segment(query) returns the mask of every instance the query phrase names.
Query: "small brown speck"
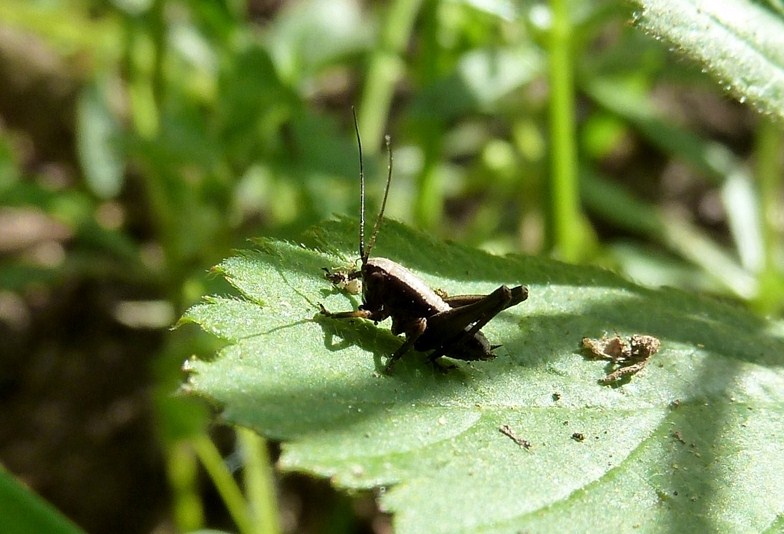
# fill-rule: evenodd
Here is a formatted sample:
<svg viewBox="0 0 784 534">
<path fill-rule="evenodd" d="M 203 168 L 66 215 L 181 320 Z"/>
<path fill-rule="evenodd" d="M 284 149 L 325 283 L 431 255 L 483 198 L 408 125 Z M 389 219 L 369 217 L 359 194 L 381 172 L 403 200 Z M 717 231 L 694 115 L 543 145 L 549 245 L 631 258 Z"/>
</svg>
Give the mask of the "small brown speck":
<svg viewBox="0 0 784 534">
<path fill-rule="evenodd" d="M 577 432 L 576 432 L 571 435 L 571 439 L 575 441 L 580 442 L 584 441 L 585 437 L 583 433 Z"/>
</svg>

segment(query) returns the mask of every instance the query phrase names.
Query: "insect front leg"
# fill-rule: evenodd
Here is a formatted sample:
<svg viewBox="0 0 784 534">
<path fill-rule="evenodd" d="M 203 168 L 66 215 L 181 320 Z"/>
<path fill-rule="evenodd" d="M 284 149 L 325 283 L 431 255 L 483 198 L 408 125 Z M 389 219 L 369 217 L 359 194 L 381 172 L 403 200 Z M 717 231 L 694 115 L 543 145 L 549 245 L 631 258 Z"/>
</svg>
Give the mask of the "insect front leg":
<svg viewBox="0 0 784 534">
<path fill-rule="evenodd" d="M 377 322 L 381 321 L 387 318 L 389 316 L 382 310 L 371 310 L 361 307 L 356 310 L 341 312 L 330 312 L 321 304 L 319 304 L 320 312 L 323 315 L 332 318 L 338 319 L 359 318 L 368 319 Z"/>
</svg>

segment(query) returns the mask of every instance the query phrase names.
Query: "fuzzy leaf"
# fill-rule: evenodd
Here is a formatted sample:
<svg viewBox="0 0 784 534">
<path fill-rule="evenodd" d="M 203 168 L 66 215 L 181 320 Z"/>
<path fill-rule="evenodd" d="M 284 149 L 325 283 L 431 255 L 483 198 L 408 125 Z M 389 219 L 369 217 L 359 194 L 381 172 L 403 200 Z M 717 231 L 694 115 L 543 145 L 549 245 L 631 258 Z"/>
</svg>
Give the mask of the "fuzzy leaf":
<svg viewBox="0 0 784 534">
<path fill-rule="evenodd" d="M 483 329 L 492 343 L 503 343 L 494 361 L 456 362 L 457 368 L 442 375 L 415 352 L 402 358 L 391 377 L 380 372 L 387 357 L 402 343 L 383 324 L 318 317 L 317 302 L 336 312 L 357 305 L 358 300 L 333 290 L 320 268 L 345 265 L 356 245 L 356 221 L 344 220 L 323 225 L 308 237 L 309 247 L 274 241 L 259 241 L 259 248 L 225 260 L 217 269 L 242 293 L 242 299 L 211 298 L 190 310 L 183 319 L 225 339 L 228 344 L 213 361 L 191 360 L 186 390 L 220 404 L 225 419 L 283 442 L 280 467 L 326 477 L 342 488 L 380 488 L 381 505 L 394 513 L 398 532 L 453 532 L 570 531 L 596 527 L 628 531 L 637 524 L 653 531 L 663 524 L 673 531 L 774 531 L 784 512 L 784 445 L 780 437 L 784 422 L 784 330 L 731 305 L 670 290 L 644 290 L 606 271 L 529 257 L 494 257 L 469 248 L 438 242 L 390 221 L 383 227 L 376 253 L 406 265 L 432 286 L 452 294 L 489 292 L 501 284 L 525 283 L 530 288 L 529 300 L 500 314 Z M 643 371 L 615 388 L 599 384 L 608 362 L 588 359 L 579 349 L 582 336 L 599 337 L 605 332 L 654 334 L 663 346 Z M 531 447 L 526 449 L 499 430 L 505 425 Z"/>
<path fill-rule="evenodd" d="M 751 0 L 633 0 L 643 8 L 637 15 L 638 23 L 647 31 L 657 37 L 663 37 L 700 63 L 743 102 L 748 101 L 763 112 L 784 118 L 784 18 L 763 3 Z"/>
</svg>

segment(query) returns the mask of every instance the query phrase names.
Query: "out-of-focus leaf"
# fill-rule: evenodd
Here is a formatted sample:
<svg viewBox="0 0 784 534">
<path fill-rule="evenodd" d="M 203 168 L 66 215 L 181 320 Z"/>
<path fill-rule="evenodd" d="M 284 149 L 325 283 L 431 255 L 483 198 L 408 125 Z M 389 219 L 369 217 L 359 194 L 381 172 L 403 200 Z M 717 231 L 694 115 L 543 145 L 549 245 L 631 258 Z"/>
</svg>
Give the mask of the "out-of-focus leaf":
<svg viewBox="0 0 784 534">
<path fill-rule="evenodd" d="M 516 89 L 529 82 L 542 72 L 543 64 L 542 57 L 531 48 L 524 49 L 480 50 L 465 55 L 461 60 L 458 66 L 458 75 L 472 97 L 481 108 L 489 105 Z"/>
<path fill-rule="evenodd" d="M 369 26 L 363 19 L 358 4 L 355 0 L 335 0 L 328 2 L 317 0 L 308 0 L 289 4 L 285 12 L 278 16 L 276 23 L 269 36 L 269 47 L 280 77 L 295 87 L 314 73 L 316 69 L 325 65 L 341 56 L 361 48 L 367 40 Z"/>
<path fill-rule="evenodd" d="M 16 480 L 0 467 L 0 532 L 11 533 L 44 532 L 54 534 L 77 534 L 83 532 L 48 503 L 19 484 Z"/>
<path fill-rule="evenodd" d="M 121 132 L 121 128 L 109 105 L 108 97 L 109 91 L 108 78 L 101 78 L 86 86 L 79 99 L 77 111 L 77 146 L 81 165 L 87 184 L 94 193 L 103 198 L 112 198 L 118 194 L 123 184 L 124 174 L 124 163 L 119 146 Z"/>
<path fill-rule="evenodd" d="M 504 97 L 528 83 L 541 74 L 544 65 L 541 55 L 532 48 L 485 49 L 468 52 L 461 58 L 453 75 L 438 81 L 421 93 L 412 105 L 415 113 L 425 116 L 439 117 L 443 120 L 459 116 L 470 111 L 489 111 Z"/>
<path fill-rule="evenodd" d="M 718 294 L 725 289 L 711 277 L 706 277 L 701 269 L 681 259 L 666 254 L 651 247 L 645 247 L 634 242 L 622 241 L 614 243 L 609 246 L 609 254 L 614 264 L 618 265 L 619 270 L 634 281 L 650 287 L 662 287 L 666 286 L 687 287 L 695 291 Z"/>
<path fill-rule="evenodd" d="M 649 140 L 671 155 L 691 165 L 720 187 L 731 233 L 742 267 L 750 272 L 755 272 L 762 268 L 764 249 L 759 198 L 747 166 L 724 145 L 717 142 L 704 139 L 695 134 L 670 123 L 660 116 L 648 100 L 609 80 L 591 82 L 586 89 L 594 98 L 609 110 L 630 122 Z"/>
<path fill-rule="evenodd" d="M 593 172 L 585 171 L 581 175 L 581 196 L 591 211 L 620 227 L 635 231 L 654 239 L 693 264 L 701 268 L 735 296 L 742 298 L 750 298 L 756 294 L 758 288 L 755 278 L 736 261 L 733 256 L 698 229 L 681 218 L 668 213 L 636 198 L 619 184 L 615 184 Z"/>
<path fill-rule="evenodd" d="M 516 3 L 509 0 L 451 0 L 452 3 L 461 3 L 476 9 L 509 21 L 515 20 L 519 15 L 520 8 Z"/>
<path fill-rule="evenodd" d="M 763 239 L 761 204 L 757 189 L 749 173 L 739 168 L 737 172 L 733 172 L 727 175 L 721 189 L 721 197 L 727 213 L 731 231 L 738 253 L 741 265 L 750 272 L 758 272 L 763 268 L 765 259 L 765 246 Z"/>
</svg>

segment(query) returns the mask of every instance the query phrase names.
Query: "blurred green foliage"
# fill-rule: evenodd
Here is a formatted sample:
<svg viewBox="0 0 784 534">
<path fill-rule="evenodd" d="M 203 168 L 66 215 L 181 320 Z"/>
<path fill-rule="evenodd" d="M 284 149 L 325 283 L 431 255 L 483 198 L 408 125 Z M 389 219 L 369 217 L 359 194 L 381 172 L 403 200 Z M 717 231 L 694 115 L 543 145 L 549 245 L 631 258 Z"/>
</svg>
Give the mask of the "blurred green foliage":
<svg viewBox="0 0 784 534">
<path fill-rule="evenodd" d="M 769 314 L 782 310 L 781 204 L 782 136 L 779 126 L 728 100 L 698 66 L 673 57 L 666 47 L 629 24 L 636 16 L 627 4 L 613 0 L 530 2 L 455 0 L 330 1 L 194 0 L 5 0 L 0 7 L 0 45 L 4 71 L 23 81 L 2 91 L 4 124 L 0 130 L 0 197 L 4 216 L 40 223 L 39 235 L 5 246 L 0 269 L 0 288 L 12 294 L 85 276 L 140 286 L 161 306 L 143 306 L 124 320 L 164 328 L 203 294 L 221 292 L 221 282 L 203 273 L 252 235 L 295 239 L 306 228 L 334 214 L 356 214 L 358 164 L 350 108 L 356 106 L 366 151 L 370 206 L 378 205 L 384 169 L 383 135 L 391 133 L 396 169 L 387 215 L 433 233 L 499 253 L 517 251 L 601 264 L 647 284 L 679 286 L 728 296 Z M 179 365 L 188 355 L 209 353 L 211 341 L 191 331 L 171 334 L 155 361 L 159 433 L 168 456 L 178 526 L 183 530 L 203 525 L 195 485 L 194 453 L 186 440 L 201 435 L 207 420 L 203 409 L 169 395 L 180 381 Z M 781 11 L 759 5 L 771 28 L 781 26 Z M 202 440 L 198 457 L 209 463 Z"/>
</svg>

